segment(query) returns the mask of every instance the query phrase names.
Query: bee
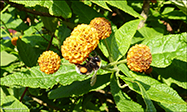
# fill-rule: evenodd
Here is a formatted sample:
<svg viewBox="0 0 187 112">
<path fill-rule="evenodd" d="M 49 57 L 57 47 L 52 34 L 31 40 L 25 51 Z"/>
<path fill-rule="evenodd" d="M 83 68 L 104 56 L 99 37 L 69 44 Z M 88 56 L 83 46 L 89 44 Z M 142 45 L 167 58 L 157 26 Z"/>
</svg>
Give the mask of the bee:
<svg viewBox="0 0 187 112">
<path fill-rule="evenodd" d="M 76 71 L 80 74 L 84 75 L 88 75 L 92 73 L 94 70 L 94 73 L 91 79 L 90 85 L 93 86 L 95 84 L 97 77 L 96 78 L 97 75 L 96 74 L 98 70 L 101 66 L 101 59 L 97 56 L 93 56 L 95 57 L 88 57 L 86 61 L 87 62 L 82 65 L 78 64 L 76 66 Z"/>
</svg>

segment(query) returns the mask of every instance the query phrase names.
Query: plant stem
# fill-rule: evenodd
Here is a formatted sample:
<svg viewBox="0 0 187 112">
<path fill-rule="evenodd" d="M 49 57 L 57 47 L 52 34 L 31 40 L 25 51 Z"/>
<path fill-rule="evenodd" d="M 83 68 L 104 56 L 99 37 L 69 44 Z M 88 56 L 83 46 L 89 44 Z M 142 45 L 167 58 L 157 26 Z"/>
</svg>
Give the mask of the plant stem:
<svg viewBox="0 0 187 112">
<path fill-rule="evenodd" d="M 103 66 L 103 68 L 107 68 L 108 67 L 117 65 L 123 63 L 127 63 L 127 59 L 123 59 L 125 60 L 121 60 L 117 62 L 112 62 L 105 66 Z"/>
<path fill-rule="evenodd" d="M 138 26 L 138 29 L 142 28 L 144 25 L 148 17 L 149 10 L 150 6 L 150 0 L 143 0 L 143 3 L 141 15 L 144 19 L 145 20 L 141 20 Z"/>
<path fill-rule="evenodd" d="M 43 38 L 48 42 L 51 42 L 45 38 L 38 30 L 39 29 L 34 28 L 41 36 Z M 56 48 L 60 53 L 62 51 L 56 46 L 52 44 L 51 45 Z"/>
<path fill-rule="evenodd" d="M 11 36 L 5 29 L 1 28 L 8 36 L 9 34 L 10 39 L 11 37 Z"/>
<path fill-rule="evenodd" d="M 128 86 L 127 84 L 121 85 L 119 81 L 119 76 L 120 76 L 119 72 L 116 72 L 117 82 L 119 87 L 122 89 Z"/>
<path fill-rule="evenodd" d="M 10 4 L 9 4 L 1 11 L 0 15 L 1 14 L 7 10 L 10 6 Z"/>
<path fill-rule="evenodd" d="M 8 32 L 7 34 L 11 37 L 9 38 L 13 38 L 11 34 L 10 36 L 10 31 L 9 33 L 8 29 L 5 23 L 1 20 L 0 20 L 7 30 Z M 1 29 L 3 29 L 2 26 Z M 5 33 L 7 32 L 5 31 L 4 29 Z"/>
<path fill-rule="evenodd" d="M 21 11 L 23 11 L 36 15 L 50 17 L 61 18 L 59 19 L 66 20 L 61 16 L 55 16 L 48 13 L 41 12 L 37 11 L 24 7 L 24 5 L 19 4 L 11 2 L 7 0 L 5 0 L 6 3 L 11 5 L 11 6 L 16 8 Z"/>
<path fill-rule="evenodd" d="M 51 38 L 47 47 L 46 51 L 48 51 L 52 43 L 53 38 L 54 36 L 54 32 L 51 36 Z"/>
<path fill-rule="evenodd" d="M 28 87 L 26 87 L 19 101 L 22 102 L 22 100 L 25 94 L 28 89 Z"/>
</svg>

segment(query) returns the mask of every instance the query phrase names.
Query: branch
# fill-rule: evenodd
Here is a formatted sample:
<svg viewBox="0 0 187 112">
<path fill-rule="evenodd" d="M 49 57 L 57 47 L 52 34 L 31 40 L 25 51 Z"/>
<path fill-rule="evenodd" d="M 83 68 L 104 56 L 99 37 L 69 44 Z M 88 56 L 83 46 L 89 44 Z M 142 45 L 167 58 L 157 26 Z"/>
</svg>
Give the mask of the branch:
<svg viewBox="0 0 187 112">
<path fill-rule="evenodd" d="M 52 42 L 54 35 L 53 33 L 51 36 L 51 38 L 47 47 L 46 51 L 48 51 L 52 43 Z"/>
<path fill-rule="evenodd" d="M 6 3 L 11 5 L 11 6 L 16 8 L 21 11 L 23 11 L 36 15 L 49 17 L 53 17 L 61 19 L 64 21 L 66 20 L 62 17 L 60 16 L 55 16 L 48 13 L 36 11 L 28 8 L 24 7 L 24 5 L 19 4 L 8 1 L 5 0 Z"/>
<path fill-rule="evenodd" d="M 150 0 L 145 0 L 143 1 L 143 5 L 142 9 L 143 9 L 141 13 L 141 16 L 143 16 L 144 20 L 141 20 L 139 24 L 138 29 L 142 28 L 144 25 L 148 17 L 149 10 L 150 6 Z"/>
<path fill-rule="evenodd" d="M 28 89 L 28 87 L 26 87 L 19 101 L 22 102 L 22 100 L 25 94 Z"/>
</svg>

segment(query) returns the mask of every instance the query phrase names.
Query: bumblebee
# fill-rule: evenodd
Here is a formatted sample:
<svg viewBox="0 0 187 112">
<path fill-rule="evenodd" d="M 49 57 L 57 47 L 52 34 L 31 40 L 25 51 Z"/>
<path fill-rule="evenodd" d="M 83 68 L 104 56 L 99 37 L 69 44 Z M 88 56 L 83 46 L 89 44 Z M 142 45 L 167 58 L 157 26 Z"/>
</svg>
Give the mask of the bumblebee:
<svg viewBox="0 0 187 112">
<path fill-rule="evenodd" d="M 88 57 L 86 61 L 87 62 L 82 65 L 78 64 L 76 66 L 76 71 L 80 74 L 84 75 L 88 75 L 91 74 L 94 70 L 94 73 L 91 79 L 90 85 L 93 86 L 95 84 L 96 80 L 96 74 L 98 70 L 101 66 L 101 59 L 97 56 L 93 56 L 95 57 Z"/>
</svg>

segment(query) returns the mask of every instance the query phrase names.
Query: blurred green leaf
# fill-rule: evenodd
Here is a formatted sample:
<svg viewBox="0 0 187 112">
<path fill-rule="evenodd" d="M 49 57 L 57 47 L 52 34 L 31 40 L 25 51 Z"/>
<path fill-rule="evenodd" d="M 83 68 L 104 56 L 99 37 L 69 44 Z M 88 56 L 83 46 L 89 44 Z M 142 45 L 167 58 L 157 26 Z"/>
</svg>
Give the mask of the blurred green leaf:
<svg viewBox="0 0 187 112">
<path fill-rule="evenodd" d="M 56 32 L 55 31 L 58 24 L 58 19 L 53 17 L 42 17 L 41 15 L 41 19 L 43 23 L 46 28 L 47 29 L 52 32 Z"/>
<path fill-rule="evenodd" d="M 54 90 L 49 93 L 49 98 L 51 99 L 55 99 L 59 98 L 68 97 L 74 95 L 78 96 L 84 94 L 88 93 L 88 92 L 102 89 L 106 87 L 107 86 L 110 79 L 110 74 L 107 74 L 103 75 L 97 75 L 97 80 L 94 86 L 92 87 L 90 84 L 90 80 L 91 78 L 88 79 L 83 81 L 76 81 L 71 84 L 72 85 L 62 86 Z"/>
<path fill-rule="evenodd" d="M 164 11 L 160 14 L 164 14 L 163 15 L 173 11 L 175 8 L 173 7 L 166 7 L 165 9 L 164 7 Z"/>
<path fill-rule="evenodd" d="M 122 92 L 117 84 L 117 82 L 114 76 L 115 75 L 111 75 L 111 82 L 110 86 L 111 88 L 111 92 L 113 96 L 118 109 L 118 110 L 123 112 L 124 111 L 128 111 L 132 112 L 131 111 L 135 112 L 136 111 L 140 111 L 140 112 L 144 111 L 144 110 L 141 105 L 140 105 L 132 100 L 131 99 L 126 93 Z"/>
<path fill-rule="evenodd" d="M 0 103 L 1 108 L 3 111 L 4 112 L 9 112 L 11 111 L 16 112 L 29 112 L 29 110 L 27 106 L 26 106 L 17 99 L 12 95 L 7 95 L 7 97 L 2 89 L 0 89 L 1 91 L 0 90 L 1 95 L 0 93 L 1 97 L 0 95 L 1 99 L 1 105 Z"/>
<path fill-rule="evenodd" d="M 152 59 L 153 57 L 151 65 L 156 67 L 163 68 L 171 64 L 173 59 L 178 59 L 187 62 L 187 57 L 186 59 L 187 53 L 186 48 L 187 50 L 187 45 L 185 41 L 186 39 L 186 35 L 187 33 L 181 33 L 183 34 L 178 34 L 172 35 L 172 34 L 161 37 L 152 38 L 148 40 L 143 41 L 142 45 L 143 44 L 147 45 L 151 49 Z"/>
<path fill-rule="evenodd" d="M 59 26 L 55 33 L 55 34 L 61 43 L 62 45 L 63 43 L 63 42 L 66 38 L 70 36 L 71 32 L 72 31 L 68 28 L 66 27 L 68 26 L 63 25 L 61 26 Z"/>
<path fill-rule="evenodd" d="M 166 111 L 186 111 L 186 107 L 187 103 L 179 96 L 177 92 L 165 84 L 161 83 L 154 79 L 150 77 L 139 73 L 137 76 L 137 74 L 130 71 L 130 72 L 133 77 L 134 78 L 128 78 L 121 75 L 120 76 L 121 79 L 127 84 L 128 84 L 129 88 L 134 91 L 140 94 L 142 94 L 141 91 L 138 86 L 135 82 L 139 82 L 145 89 L 147 93 L 151 100 L 158 102 L 159 105 Z"/>
<path fill-rule="evenodd" d="M 136 19 L 138 20 L 133 20 L 126 23 L 117 30 L 112 38 L 111 43 L 111 53 L 113 54 L 111 54 L 113 58 L 115 61 L 120 59 L 121 57 L 125 55 L 130 46 L 132 37 L 133 37 L 136 32 L 138 26 L 140 21 L 140 19 Z"/>
<path fill-rule="evenodd" d="M 187 4 L 185 0 L 170 0 L 171 2 L 175 4 L 178 8 L 182 10 L 185 15 L 187 15 L 187 9 L 186 11 L 187 7 Z"/>
<path fill-rule="evenodd" d="M 11 14 L 7 13 L 3 13 L 2 15 L 1 13 L 1 21 L 5 22 L 3 23 L 7 23 L 12 20 L 13 20 L 13 18 Z"/>
<path fill-rule="evenodd" d="M 37 30 L 40 31 L 43 26 L 43 22 L 40 22 L 35 25 L 35 26 L 31 26 L 27 30 L 24 31 L 24 35 L 31 35 L 32 33 L 37 32 Z M 37 28 L 35 29 L 35 28 Z M 38 29 L 36 30 L 36 29 Z"/>
<path fill-rule="evenodd" d="M 25 64 L 26 65 L 29 67 L 31 67 L 35 65 L 36 65 L 37 60 L 39 56 L 39 54 L 36 54 L 36 49 L 31 46 L 31 45 L 26 43 L 19 38 L 17 41 L 17 48 L 19 52 L 18 52 L 21 59 Z"/>
<path fill-rule="evenodd" d="M 26 36 L 28 35 L 26 35 L 21 38 L 22 40 L 23 41 L 28 44 L 29 44 L 33 47 L 34 47 L 38 48 L 42 50 L 46 50 L 46 48 L 48 44 L 48 42 L 49 42 L 51 37 L 49 36 L 51 35 L 45 35 L 45 34 L 41 36 L 40 34 L 33 34 L 31 35 Z M 48 40 L 45 40 L 46 39 Z"/>
<path fill-rule="evenodd" d="M 16 19 L 6 24 L 6 27 L 10 29 L 12 29 L 10 28 L 14 29 L 19 26 L 22 22 L 22 20 L 20 19 Z"/>
<path fill-rule="evenodd" d="M 103 8 L 108 10 L 112 12 L 112 10 L 107 6 L 106 1 L 99 1 L 91 0 L 91 2 L 92 2 Z"/>
<path fill-rule="evenodd" d="M 111 0 L 106 2 L 112 6 L 116 7 L 129 14 L 132 16 L 134 16 L 136 19 L 136 17 L 141 18 L 143 17 L 138 13 L 131 7 L 127 4 L 127 1 L 114 1 L 116 0 L 113 1 Z"/>
<path fill-rule="evenodd" d="M 0 51 L 1 55 L 1 66 L 5 66 L 11 63 L 12 62 L 13 62 L 18 58 L 12 54 L 5 52 L 7 51 L 2 51 L 1 53 Z"/>
<path fill-rule="evenodd" d="M 72 2 L 72 6 L 71 6 L 73 10 L 74 13 L 77 14 L 77 15 L 79 19 L 79 21 L 80 23 L 89 24 L 89 23 L 94 17 L 99 16 L 103 16 L 99 13 L 98 13 L 90 7 L 80 2 L 74 2 L 76 1 Z"/>
<path fill-rule="evenodd" d="M 187 73 L 187 63 L 179 60 L 173 60 L 171 65 L 165 68 L 153 68 L 155 72 L 156 71 L 160 76 L 161 74 L 161 77 L 166 84 L 170 86 L 171 86 L 172 83 L 174 83 L 181 87 L 185 89 L 187 89 L 187 78 L 185 78 Z"/>
<path fill-rule="evenodd" d="M 52 15 L 65 17 L 63 18 L 70 18 L 72 15 L 71 9 L 70 8 L 66 2 L 67 1 L 55 1 L 57 0 L 49 1 L 48 0 L 45 2 L 50 2 L 52 3 L 48 6 L 47 6 L 49 9 L 49 13 Z"/>
<path fill-rule="evenodd" d="M 186 15 L 180 10 L 174 10 L 174 11 L 164 14 L 164 18 L 165 17 L 169 19 L 180 20 L 186 20 Z"/>
<path fill-rule="evenodd" d="M 28 1 L 20 0 L 22 1 L 9 0 L 12 2 L 25 5 L 27 7 L 33 7 L 37 5 L 44 6 L 42 7 L 47 7 L 49 9 L 49 13 L 52 15 L 59 16 L 61 16 L 65 18 L 70 18 L 72 14 L 70 9 L 66 2 L 64 1 L 58 1 L 54 0 L 48 1 L 50 0 L 35 1 Z"/>
</svg>

